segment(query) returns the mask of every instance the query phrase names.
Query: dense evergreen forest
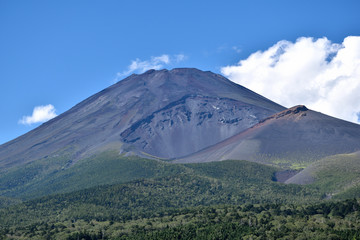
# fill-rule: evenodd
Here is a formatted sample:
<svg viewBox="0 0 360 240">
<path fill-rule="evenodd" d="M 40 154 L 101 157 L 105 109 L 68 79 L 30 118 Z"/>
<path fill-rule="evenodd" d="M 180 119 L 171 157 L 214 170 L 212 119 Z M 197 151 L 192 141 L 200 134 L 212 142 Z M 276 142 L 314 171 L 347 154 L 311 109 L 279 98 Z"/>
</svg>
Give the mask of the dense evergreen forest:
<svg viewBox="0 0 360 240">
<path fill-rule="evenodd" d="M 100 239 L 360 239 L 360 206 L 357 199 L 308 205 L 286 204 L 251 204 L 189 207 L 176 210 L 159 211 L 151 217 L 142 217 L 140 213 L 136 213 L 128 220 L 113 219 L 102 216 L 98 217 L 94 216 L 80 219 L 75 218 L 64 220 L 47 222 L 34 220 L 32 224 L 1 227 L 1 239 L 87 239 L 91 240 Z"/>
<path fill-rule="evenodd" d="M 285 184 L 274 181 L 274 175 L 278 169 L 274 167 L 243 161 L 225 161 L 219 162 L 179 165 L 169 164 L 161 164 L 151 169 L 153 177 L 136 179 L 125 183 L 98 186 L 87 189 L 52 195 L 25 201 L 20 203 L 10 198 L 1 198 L 2 206 L 0 210 L 0 239 L 356 239 L 360 237 L 360 206 L 358 200 L 354 198 L 343 200 L 328 199 L 327 193 L 315 185 L 305 185 Z"/>
</svg>

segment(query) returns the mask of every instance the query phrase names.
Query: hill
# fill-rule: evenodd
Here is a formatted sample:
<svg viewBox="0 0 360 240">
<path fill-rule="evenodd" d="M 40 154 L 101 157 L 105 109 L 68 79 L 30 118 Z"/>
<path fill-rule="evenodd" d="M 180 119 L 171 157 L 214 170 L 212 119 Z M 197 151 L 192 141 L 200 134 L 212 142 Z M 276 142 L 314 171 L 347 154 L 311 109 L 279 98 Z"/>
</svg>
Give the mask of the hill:
<svg viewBox="0 0 360 240">
<path fill-rule="evenodd" d="M 342 154 L 330 156 L 313 163 L 297 174 L 286 181 L 286 183 L 301 184 L 311 184 L 326 192 L 327 198 L 350 198 L 356 196 L 360 196 L 360 153 L 358 152 L 348 154 Z"/>
<path fill-rule="evenodd" d="M 360 125 L 331 117 L 308 109 L 304 106 L 297 106 L 275 114 L 263 120 L 248 129 L 212 146 L 183 158 L 173 161 L 178 163 L 199 162 L 219 161 L 227 159 L 237 159 L 253 161 L 261 163 L 279 166 L 284 168 L 301 169 L 316 161 L 328 156 L 351 153 L 360 150 Z"/>
</svg>

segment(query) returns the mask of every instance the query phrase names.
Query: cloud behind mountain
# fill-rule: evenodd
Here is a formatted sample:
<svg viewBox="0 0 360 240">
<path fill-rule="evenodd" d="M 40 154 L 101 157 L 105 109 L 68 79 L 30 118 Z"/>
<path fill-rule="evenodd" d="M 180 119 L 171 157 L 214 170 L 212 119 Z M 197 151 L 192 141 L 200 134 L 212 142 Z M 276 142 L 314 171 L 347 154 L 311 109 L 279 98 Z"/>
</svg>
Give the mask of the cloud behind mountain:
<svg viewBox="0 0 360 240">
<path fill-rule="evenodd" d="M 266 50 L 253 53 L 247 59 L 241 60 L 235 65 L 223 67 L 221 71 L 225 76 L 236 83 L 241 84 L 258 93 L 283 105 L 288 107 L 300 104 L 304 104 L 313 109 L 343 119 L 354 122 L 359 122 L 360 102 L 358 98 L 360 91 L 360 36 L 350 36 L 345 38 L 341 44 L 333 43 L 326 38 L 315 39 L 308 37 L 302 37 L 293 42 L 283 40 L 278 42 Z"/>
</svg>

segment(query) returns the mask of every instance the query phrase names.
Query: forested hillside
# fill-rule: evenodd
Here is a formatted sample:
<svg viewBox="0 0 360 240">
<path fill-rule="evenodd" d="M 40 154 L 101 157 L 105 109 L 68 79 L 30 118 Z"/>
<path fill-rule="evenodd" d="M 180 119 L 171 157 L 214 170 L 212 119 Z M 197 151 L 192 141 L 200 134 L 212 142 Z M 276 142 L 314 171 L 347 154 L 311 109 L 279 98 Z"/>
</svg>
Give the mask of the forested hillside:
<svg viewBox="0 0 360 240">
<path fill-rule="evenodd" d="M 176 238 L 178 236 L 189 239 L 220 235 L 224 237 L 254 235 L 278 238 L 281 231 L 285 237 L 289 233 L 303 234 L 299 229 L 308 225 L 315 231 L 327 231 L 342 236 L 354 234 L 347 218 L 356 218 L 358 213 L 357 201 L 338 203 L 325 203 L 321 205 L 308 206 L 324 200 L 325 193 L 320 191 L 316 186 L 288 185 L 274 181 L 275 173 L 280 169 L 264 165 L 245 161 L 228 161 L 179 165 L 159 163 L 155 160 L 145 160 L 153 163 L 149 176 L 153 177 L 134 180 L 127 183 L 100 186 L 68 193 L 47 196 L 22 203 L 8 206 L 0 209 L 0 223 L 3 238 L 17 235 L 20 239 L 39 239 L 54 239 L 100 239 L 104 236 L 108 239 Z M 329 226 L 337 226 L 338 223 L 339 232 L 331 230 Z M 283 224 L 288 230 L 284 231 L 279 229 Z M 358 223 L 351 221 L 354 226 Z"/>
</svg>

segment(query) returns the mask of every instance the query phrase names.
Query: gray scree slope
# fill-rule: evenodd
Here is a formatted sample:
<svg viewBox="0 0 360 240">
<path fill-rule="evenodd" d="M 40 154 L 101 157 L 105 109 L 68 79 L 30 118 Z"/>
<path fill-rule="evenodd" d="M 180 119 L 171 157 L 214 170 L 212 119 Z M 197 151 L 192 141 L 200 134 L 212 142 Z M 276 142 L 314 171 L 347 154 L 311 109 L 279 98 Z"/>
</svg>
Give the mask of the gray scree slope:
<svg viewBox="0 0 360 240">
<path fill-rule="evenodd" d="M 304 106 L 300 105 L 283 111 L 265 119 L 248 129 L 221 142 L 200 151 L 187 157 L 175 160 L 175 162 L 181 163 L 202 162 L 217 161 L 231 159 L 247 160 L 269 164 L 273 164 L 284 167 L 305 166 L 324 157 L 342 153 L 351 153 L 360 150 L 360 125 L 335 118 L 308 109 Z"/>
</svg>

